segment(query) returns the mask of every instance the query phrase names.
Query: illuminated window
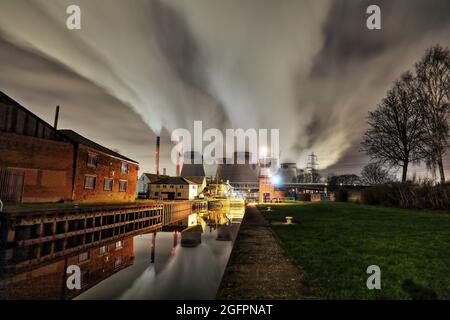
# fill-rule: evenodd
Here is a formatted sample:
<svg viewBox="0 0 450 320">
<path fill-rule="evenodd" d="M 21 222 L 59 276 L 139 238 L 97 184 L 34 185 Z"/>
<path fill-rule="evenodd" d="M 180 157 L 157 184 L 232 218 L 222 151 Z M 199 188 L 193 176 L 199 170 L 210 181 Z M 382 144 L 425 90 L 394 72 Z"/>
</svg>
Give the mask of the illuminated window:
<svg viewBox="0 0 450 320">
<path fill-rule="evenodd" d="M 122 256 L 118 256 L 117 258 L 116 256 L 115 263 L 115 268 L 117 268 L 121 266 L 123 261 Z"/>
<path fill-rule="evenodd" d="M 124 173 L 128 173 L 129 171 L 128 163 L 122 163 L 121 166 L 121 172 Z"/>
<path fill-rule="evenodd" d="M 107 191 L 112 191 L 113 183 L 113 179 L 107 178 L 105 178 L 104 183 L 104 190 Z"/>
<path fill-rule="evenodd" d="M 87 166 L 92 168 L 96 168 L 97 167 L 98 159 L 98 155 L 92 153 L 88 153 L 87 162 Z"/>
<path fill-rule="evenodd" d="M 119 180 L 119 191 L 122 192 L 126 192 L 127 186 L 127 181 L 125 181 L 121 180 L 120 182 Z"/>
<path fill-rule="evenodd" d="M 120 239 L 119 241 L 117 241 L 115 245 L 116 249 L 122 248 L 123 247 L 123 243 Z"/>
<path fill-rule="evenodd" d="M 108 250 L 108 248 L 105 244 L 103 247 L 102 245 L 99 249 L 99 253 L 100 255 L 105 254 Z"/>
<path fill-rule="evenodd" d="M 84 189 L 95 189 L 96 181 L 96 177 L 94 176 L 85 176 L 84 185 Z"/>
<path fill-rule="evenodd" d="M 82 252 L 84 253 L 80 253 L 78 256 L 78 261 L 81 262 L 85 261 L 89 259 L 89 252 Z"/>
</svg>

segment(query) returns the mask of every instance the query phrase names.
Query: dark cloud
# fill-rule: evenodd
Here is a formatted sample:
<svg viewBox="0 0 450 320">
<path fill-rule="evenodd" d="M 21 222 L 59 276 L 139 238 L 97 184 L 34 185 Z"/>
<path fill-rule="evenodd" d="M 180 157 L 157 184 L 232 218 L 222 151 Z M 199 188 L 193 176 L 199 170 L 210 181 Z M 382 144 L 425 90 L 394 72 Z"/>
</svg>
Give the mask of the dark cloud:
<svg viewBox="0 0 450 320">
<path fill-rule="evenodd" d="M 340 0 L 309 1 L 211 0 L 204 1 L 158 0 L 108 1 L 108 6 L 98 2 L 79 0 L 83 16 L 83 30 L 75 32 L 65 29 L 65 8 L 72 1 L 19 0 L 0 2 L 0 88 L 51 123 L 55 104 L 62 105 L 61 125 L 78 131 L 139 161 L 144 170 L 152 170 L 154 133 L 161 133 L 165 142 L 162 165 L 174 173 L 173 164 L 169 163 L 170 131 L 179 127 L 191 128 L 194 120 L 203 120 L 205 127 L 227 128 L 232 127 L 279 128 L 281 132 L 281 149 L 283 160 L 295 161 L 303 167 L 310 152 L 318 154 L 321 167 L 335 171 L 356 171 L 369 160 L 358 152 L 361 134 L 364 130 L 367 111 L 375 108 L 393 81 L 404 71 L 411 68 L 429 46 L 438 43 L 448 47 L 450 36 L 450 1 L 430 0 L 363 1 Z M 371 31 L 366 28 L 366 7 L 377 3 L 382 9 L 382 30 Z"/>
</svg>

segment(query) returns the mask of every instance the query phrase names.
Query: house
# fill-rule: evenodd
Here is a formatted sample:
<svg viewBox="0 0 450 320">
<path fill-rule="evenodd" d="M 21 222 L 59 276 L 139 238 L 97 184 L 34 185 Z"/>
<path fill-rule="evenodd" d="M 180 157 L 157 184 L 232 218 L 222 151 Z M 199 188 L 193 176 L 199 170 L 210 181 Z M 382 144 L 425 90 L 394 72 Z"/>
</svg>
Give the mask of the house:
<svg viewBox="0 0 450 320">
<path fill-rule="evenodd" d="M 73 192 L 72 200 L 78 202 L 131 202 L 135 200 L 137 178 L 138 166 L 138 162 L 130 159 L 116 152 L 98 144 L 93 141 L 86 138 L 71 130 L 58 130 L 74 145 Z"/>
<path fill-rule="evenodd" d="M 199 194 L 198 189 L 199 185 L 183 177 L 168 177 L 159 180 L 155 182 L 149 184 L 149 197 L 153 199 L 176 200 L 191 200 L 196 198 Z"/>
<path fill-rule="evenodd" d="M 80 202 L 129 202 L 135 200 L 138 163 L 90 140 L 71 130 L 58 130 L 25 108 L 5 94 L 0 91 L 0 199 L 5 202 L 21 202 L 26 203 L 75 201 Z"/>
<path fill-rule="evenodd" d="M 139 179 L 138 178 L 137 191 L 137 197 L 140 198 L 148 198 L 148 196 L 149 184 L 157 181 L 160 179 L 170 177 L 166 175 L 161 175 L 149 173 L 142 173 Z"/>
<path fill-rule="evenodd" d="M 205 189 L 207 184 L 206 177 L 204 176 L 187 176 L 183 178 L 185 178 L 190 181 L 193 182 L 198 185 L 198 194 L 201 194 L 204 190 Z"/>
</svg>

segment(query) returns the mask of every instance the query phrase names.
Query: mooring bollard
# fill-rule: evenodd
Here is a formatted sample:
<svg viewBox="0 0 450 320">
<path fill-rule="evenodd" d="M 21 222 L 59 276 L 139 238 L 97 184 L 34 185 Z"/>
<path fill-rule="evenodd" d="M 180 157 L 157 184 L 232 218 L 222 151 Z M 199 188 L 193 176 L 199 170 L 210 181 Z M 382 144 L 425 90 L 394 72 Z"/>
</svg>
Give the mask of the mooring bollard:
<svg viewBox="0 0 450 320">
<path fill-rule="evenodd" d="M 271 206 L 268 206 L 266 211 L 272 211 L 271 208 Z"/>
<path fill-rule="evenodd" d="M 293 217 L 289 216 L 284 217 L 286 218 L 286 224 L 292 224 Z"/>
</svg>

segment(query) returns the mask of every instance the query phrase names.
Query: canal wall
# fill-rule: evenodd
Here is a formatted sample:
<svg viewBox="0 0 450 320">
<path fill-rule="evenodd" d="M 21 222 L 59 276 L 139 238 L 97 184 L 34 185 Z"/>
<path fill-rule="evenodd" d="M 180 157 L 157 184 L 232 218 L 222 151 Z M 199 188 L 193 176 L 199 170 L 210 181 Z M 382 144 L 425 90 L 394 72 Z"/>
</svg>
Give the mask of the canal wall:
<svg viewBox="0 0 450 320">
<path fill-rule="evenodd" d="M 304 274 L 290 260 L 271 230 L 270 226 L 255 206 L 247 206 L 245 215 L 242 223 L 219 288 L 216 298 L 221 299 L 314 299 L 315 297 L 304 278 Z"/>
<path fill-rule="evenodd" d="M 178 201 L 154 202 L 107 206 L 76 207 L 70 208 L 48 208 L 30 209 L 24 208 L 19 210 L 0 213 L 0 271 L 17 271 L 37 265 L 71 254 L 75 254 L 95 246 L 121 238 L 139 234 L 160 231 L 164 225 L 170 225 L 185 219 L 196 210 L 207 208 L 207 202 Z"/>
</svg>

